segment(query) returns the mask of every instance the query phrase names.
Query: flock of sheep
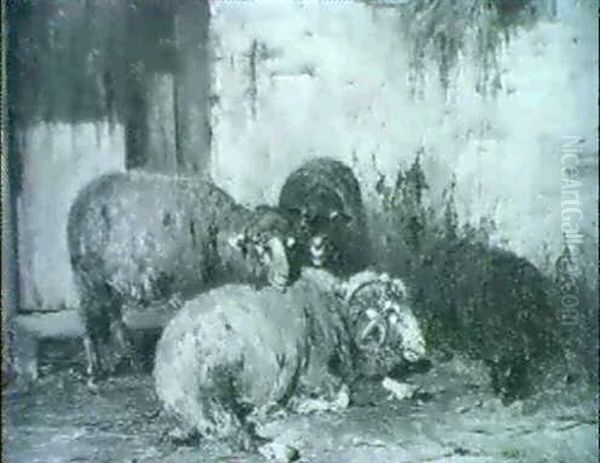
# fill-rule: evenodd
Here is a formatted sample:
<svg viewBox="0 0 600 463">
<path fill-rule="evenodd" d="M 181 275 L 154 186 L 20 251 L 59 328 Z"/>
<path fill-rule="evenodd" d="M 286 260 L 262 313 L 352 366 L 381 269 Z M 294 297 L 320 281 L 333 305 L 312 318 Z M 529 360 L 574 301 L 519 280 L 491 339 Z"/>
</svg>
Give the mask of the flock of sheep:
<svg viewBox="0 0 600 463">
<path fill-rule="evenodd" d="M 425 357 L 425 345 L 419 325 L 409 305 L 403 281 L 367 269 L 370 257 L 365 212 L 358 183 L 349 166 L 329 158 L 309 161 L 290 175 L 282 189 L 277 207 L 264 205 L 249 211 L 209 181 L 129 172 L 102 176 L 82 190 L 71 208 L 67 232 L 71 262 L 80 296 L 80 309 L 85 328 L 84 344 L 91 382 L 111 370 L 120 357 L 132 354 L 129 332 L 124 321 L 128 311 L 142 311 L 159 303 L 176 308 L 157 345 L 154 368 L 156 391 L 165 411 L 182 435 L 224 438 L 242 435 L 254 440 L 256 425 L 280 408 L 298 406 L 300 398 L 318 397 L 333 405 L 346 402 L 348 387 L 358 378 L 384 377 L 401 363 L 419 361 Z"/>
</svg>

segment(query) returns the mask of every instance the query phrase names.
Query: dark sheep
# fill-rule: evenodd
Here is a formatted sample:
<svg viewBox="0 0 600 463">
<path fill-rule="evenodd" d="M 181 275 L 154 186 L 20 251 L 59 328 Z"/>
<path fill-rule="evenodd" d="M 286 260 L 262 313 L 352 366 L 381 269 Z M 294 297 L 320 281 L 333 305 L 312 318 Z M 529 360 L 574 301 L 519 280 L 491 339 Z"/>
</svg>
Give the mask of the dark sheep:
<svg viewBox="0 0 600 463">
<path fill-rule="evenodd" d="M 280 287 L 287 285 L 289 270 L 285 249 L 287 221 L 272 208 L 262 207 L 253 212 L 239 205 L 226 193 L 211 183 L 199 179 L 130 172 L 106 174 L 91 182 L 79 193 L 70 210 L 67 229 L 68 245 L 75 282 L 80 296 L 80 311 L 85 328 L 84 342 L 90 377 L 100 372 L 111 351 L 103 352 L 101 343 L 116 342 L 114 347 L 129 348 L 123 317 L 126 310 L 143 310 L 150 306 L 188 298 L 212 287 L 228 282 L 244 282 L 256 285 L 270 284 Z"/>
<path fill-rule="evenodd" d="M 294 256 L 294 269 L 306 264 L 325 268 L 341 276 L 348 276 L 366 268 L 370 259 L 370 249 L 366 221 L 366 216 L 359 184 L 351 169 L 342 162 L 328 158 L 317 158 L 306 163 L 292 173 L 287 179 L 280 193 L 279 206 L 282 212 L 287 212 L 294 223 L 299 237 Z"/>
<path fill-rule="evenodd" d="M 529 261 L 508 251 L 460 240 L 452 244 L 440 243 L 431 250 L 424 253 L 423 264 L 412 269 L 412 276 L 406 276 L 414 289 L 414 307 L 426 322 L 428 337 L 432 345 L 436 343 L 443 349 L 466 353 L 474 358 L 483 360 L 490 368 L 493 389 L 507 402 L 524 398 L 532 393 L 536 383 L 551 363 L 560 359 L 563 354 L 560 331 L 560 317 L 550 281 Z"/>
<path fill-rule="evenodd" d="M 154 373 L 157 394 L 169 418 L 173 419 L 180 432 L 178 437 L 200 435 L 205 438 L 234 438 L 241 433 L 250 433 L 269 416 L 269 412 L 291 404 L 298 397 L 324 397 L 326 401 L 332 401 L 358 377 L 380 378 L 402 363 L 421 361 L 425 354 L 425 344 L 417 321 L 408 304 L 403 283 L 371 272 L 364 272 L 346 282 L 321 269 L 304 268 L 300 277 L 284 294 L 270 287 L 257 291 L 248 286 L 229 285 L 214 289 L 187 302 L 166 327 L 157 346 Z"/>
</svg>

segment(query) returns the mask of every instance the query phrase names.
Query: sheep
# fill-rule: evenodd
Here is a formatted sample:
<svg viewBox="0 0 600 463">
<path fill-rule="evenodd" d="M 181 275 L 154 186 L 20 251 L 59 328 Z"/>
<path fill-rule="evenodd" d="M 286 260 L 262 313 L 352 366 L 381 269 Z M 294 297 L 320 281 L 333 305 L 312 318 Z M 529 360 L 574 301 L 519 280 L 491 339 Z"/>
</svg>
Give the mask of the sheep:
<svg viewBox="0 0 600 463">
<path fill-rule="evenodd" d="M 299 245 L 295 249 L 295 258 L 302 264 L 325 268 L 340 276 L 348 276 L 365 269 L 369 263 L 370 251 L 365 210 L 362 200 L 360 186 L 351 169 L 342 162 L 328 158 L 316 158 L 306 163 L 289 175 L 281 190 L 278 204 L 283 213 L 287 212 L 296 229 L 300 230 Z"/>
<path fill-rule="evenodd" d="M 240 435 L 256 438 L 256 426 L 268 418 L 271 412 L 300 403 L 298 397 L 322 397 L 331 402 L 358 377 L 381 377 L 402 362 L 416 362 L 425 356 L 425 344 L 417 321 L 406 302 L 405 288 L 400 282 L 372 272 L 366 272 L 344 281 L 321 269 L 305 268 L 297 281 L 283 293 L 269 286 L 258 291 L 246 285 L 227 285 L 207 292 L 186 303 L 166 327 L 157 345 L 154 370 L 156 392 L 166 414 L 177 425 L 178 437 L 199 435 L 205 438 L 230 439 Z"/>
<path fill-rule="evenodd" d="M 136 172 L 106 174 L 94 180 L 80 191 L 70 209 L 67 228 L 68 245 L 74 278 L 80 297 L 80 314 L 85 327 L 84 344 L 87 360 L 87 373 L 91 379 L 114 367 L 115 352 L 131 349 L 123 318 L 126 312 L 141 311 L 160 304 L 177 309 L 179 302 L 210 288 L 228 282 L 245 282 L 256 285 L 271 284 L 280 288 L 287 284 L 289 269 L 285 246 L 289 225 L 286 219 L 274 209 L 264 206 L 251 211 L 238 204 L 225 192 L 210 182 L 194 178 L 169 176 Z M 112 358 L 113 366 L 107 365 Z"/>
<path fill-rule="evenodd" d="M 414 307 L 424 321 L 428 338 L 441 352 L 462 354 L 484 362 L 489 367 L 492 388 L 506 404 L 531 395 L 554 362 L 565 363 L 566 354 L 560 319 L 560 308 L 551 280 L 526 259 L 506 250 L 495 248 L 463 238 L 456 241 L 436 242 L 432 248 L 423 251 L 423 265 L 413 265 L 409 277 L 412 281 Z"/>
<path fill-rule="evenodd" d="M 359 347 L 355 355 L 355 360 L 358 364 L 357 368 L 361 375 L 368 377 L 380 376 L 384 372 L 391 372 L 398 364 L 398 357 L 410 363 L 416 363 L 424 359 L 426 352 L 426 345 L 420 325 L 412 310 L 408 289 L 401 279 L 391 277 L 386 273 L 379 273 L 368 269 L 352 276 L 341 284 L 344 304 L 347 308 L 351 332 L 356 334 L 356 343 Z"/>
</svg>

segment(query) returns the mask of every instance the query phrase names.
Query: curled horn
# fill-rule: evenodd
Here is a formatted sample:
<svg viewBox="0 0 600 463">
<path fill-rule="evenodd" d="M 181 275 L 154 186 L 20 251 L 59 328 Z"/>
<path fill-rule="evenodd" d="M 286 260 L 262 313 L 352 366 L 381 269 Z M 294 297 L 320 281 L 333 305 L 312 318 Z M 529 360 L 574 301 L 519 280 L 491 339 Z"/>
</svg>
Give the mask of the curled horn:
<svg viewBox="0 0 600 463">
<path fill-rule="evenodd" d="M 401 280 L 392 279 L 386 274 L 378 274 L 368 271 L 363 274 L 358 276 L 359 282 L 350 283 L 347 288 L 347 292 L 345 295 L 345 302 L 349 305 L 351 305 L 356 295 L 366 288 L 376 286 L 382 287 L 384 291 L 393 291 L 396 289 L 405 294 L 405 287 Z M 378 314 L 372 317 L 360 334 L 358 340 L 361 344 L 376 328 L 380 334 L 378 342 L 379 346 L 383 345 L 387 339 L 388 329 L 385 318 L 387 316 L 381 310 L 377 310 Z"/>
<path fill-rule="evenodd" d="M 346 303 L 350 304 L 358 293 L 364 289 L 364 288 L 376 285 L 382 285 L 387 286 L 388 282 L 378 278 L 375 279 L 371 279 L 363 282 L 350 289 L 346 295 L 345 298 Z"/>
<path fill-rule="evenodd" d="M 380 336 L 377 344 L 380 346 L 384 344 L 387 337 L 387 328 L 386 326 L 379 317 L 377 317 L 370 321 L 367 325 L 363 330 L 359 338 L 359 342 L 364 341 L 371 333 L 374 329 L 378 329 L 380 333 Z"/>
<path fill-rule="evenodd" d="M 365 288 L 374 285 L 383 285 L 384 289 L 394 292 L 399 292 L 403 297 L 406 296 L 406 289 L 402 280 L 389 278 L 391 277 L 385 273 L 378 275 L 372 272 L 368 271 L 362 282 L 353 285 L 348 283 L 346 286 L 345 303 L 350 304 L 356 295 Z"/>
</svg>

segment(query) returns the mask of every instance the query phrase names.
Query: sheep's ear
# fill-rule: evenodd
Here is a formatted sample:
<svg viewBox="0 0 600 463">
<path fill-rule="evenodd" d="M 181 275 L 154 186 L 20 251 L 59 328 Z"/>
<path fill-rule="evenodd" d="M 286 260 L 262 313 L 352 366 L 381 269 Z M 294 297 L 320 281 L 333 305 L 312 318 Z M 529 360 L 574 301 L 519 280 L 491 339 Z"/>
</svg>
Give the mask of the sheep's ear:
<svg viewBox="0 0 600 463">
<path fill-rule="evenodd" d="M 246 239 L 244 235 L 245 234 L 238 234 L 232 236 L 227 240 L 229 245 L 239 250 L 244 251 L 246 250 Z"/>
<path fill-rule="evenodd" d="M 263 214 L 268 213 L 274 211 L 274 208 L 271 206 L 263 204 L 262 204 L 255 207 L 254 212 L 258 214 Z"/>
<path fill-rule="evenodd" d="M 406 286 L 402 280 L 397 278 L 390 278 L 388 275 L 388 280 L 391 284 L 391 288 L 393 288 L 393 291 L 403 298 L 406 298 L 408 295 L 408 291 Z"/>
<path fill-rule="evenodd" d="M 382 272 L 382 274 L 381 272 L 377 278 L 380 279 L 378 280 L 384 283 L 389 283 L 391 280 L 390 276 L 386 272 Z"/>
<path fill-rule="evenodd" d="M 335 210 L 337 211 L 332 211 L 330 214 L 329 219 L 333 221 L 339 221 L 345 224 L 348 224 L 352 219 L 349 215 L 343 212 L 339 211 Z"/>
<path fill-rule="evenodd" d="M 340 298 L 345 300 L 348 293 L 348 283 L 343 281 L 339 282 L 334 287 L 334 294 Z"/>
<path fill-rule="evenodd" d="M 300 208 L 285 208 L 283 212 L 286 218 L 287 217 L 291 222 L 295 223 L 301 220 L 303 212 Z"/>
</svg>

